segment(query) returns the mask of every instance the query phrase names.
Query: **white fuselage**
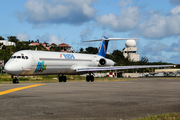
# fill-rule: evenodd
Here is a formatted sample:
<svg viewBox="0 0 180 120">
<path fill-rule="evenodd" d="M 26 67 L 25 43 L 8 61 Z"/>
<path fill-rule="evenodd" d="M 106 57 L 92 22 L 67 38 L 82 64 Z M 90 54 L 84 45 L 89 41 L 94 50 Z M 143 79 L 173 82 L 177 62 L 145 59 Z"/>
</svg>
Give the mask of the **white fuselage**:
<svg viewBox="0 0 180 120">
<path fill-rule="evenodd" d="M 24 50 L 14 53 L 12 56 L 6 64 L 5 67 L 5 71 L 10 74 L 13 75 L 25 76 L 28 75 L 39 75 L 58 74 L 81 74 L 76 72 L 76 67 L 82 67 L 80 68 L 103 66 L 113 66 L 114 64 L 115 63 L 111 60 L 110 60 L 98 55 L 87 54 L 71 53 L 58 52 L 46 51 L 37 51 Z M 102 65 L 99 63 L 100 59 L 104 59 L 106 61 L 104 65 Z"/>
</svg>

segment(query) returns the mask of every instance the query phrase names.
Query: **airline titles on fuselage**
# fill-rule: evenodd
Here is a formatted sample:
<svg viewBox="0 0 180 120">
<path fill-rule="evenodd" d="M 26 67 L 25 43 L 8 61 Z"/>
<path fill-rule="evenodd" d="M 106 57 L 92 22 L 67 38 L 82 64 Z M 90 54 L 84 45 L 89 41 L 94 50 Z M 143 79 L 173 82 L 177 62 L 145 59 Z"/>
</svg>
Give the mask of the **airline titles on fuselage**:
<svg viewBox="0 0 180 120">
<path fill-rule="evenodd" d="M 72 54 L 60 54 L 60 58 L 71 59 L 75 59 L 74 55 Z"/>
</svg>

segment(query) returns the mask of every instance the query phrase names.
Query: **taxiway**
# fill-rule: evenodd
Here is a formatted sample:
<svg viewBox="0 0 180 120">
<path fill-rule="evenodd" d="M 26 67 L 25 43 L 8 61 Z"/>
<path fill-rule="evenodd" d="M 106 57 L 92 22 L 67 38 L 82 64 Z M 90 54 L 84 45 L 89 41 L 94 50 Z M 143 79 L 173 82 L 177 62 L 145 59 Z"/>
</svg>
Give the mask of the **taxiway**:
<svg viewBox="0 0 180 120">
<path fill-rule="evenodd" d="M 0 119 L 4 120 L 7 119 L 42 119 L 47 120 L 52 119 L 61 120 L 59 119 L 70 120 L 103 120 L 107 119 L 109 120 L 130 119 L 166 113 L 180 112 L 180 79 L 170 79 L 148 78 L 139 78 L 136 80 L 130 81 L 108 82 L 96 82 L 91 83 L 83 82 L 53 83 L 41 83 L 44 85 L 39 85 L 39 83 L 29 84 L 0 84 L 0 92 L 17 89 L 17 88 L 27 87 L 27 88 L 15 91 L 9 92 L 0 96 Z M 28 87 L 26 86 L 32 86 L 32 85 L 36 87 Z"/>
</svg>

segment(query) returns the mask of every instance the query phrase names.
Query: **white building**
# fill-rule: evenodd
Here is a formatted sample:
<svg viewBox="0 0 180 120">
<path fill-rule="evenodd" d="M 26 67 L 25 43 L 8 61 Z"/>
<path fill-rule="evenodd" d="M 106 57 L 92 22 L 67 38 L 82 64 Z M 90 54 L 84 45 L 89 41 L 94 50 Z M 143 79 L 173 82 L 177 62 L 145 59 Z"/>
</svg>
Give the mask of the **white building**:
<svg viewBox="0 0 180 120">
<path fill-rule="evenodd" d="M 137 51 L 136 43 L 135 40 L 127 40 L 125 44 L 126 46 L 127 47 L 123 49 L 123 53 L 124 57 L 128 57 L 132 60 L 135 61 L 139 61 L 139 54 L 136 53 Z"/>
<path fill-rule="evenodd" d="M 17 45 L 13 42 L 10 42 L 6 40 L 0 40 L 0 44 L 1 43 L 6 46 L 11 46 L 11 45 L 15 46 Z"/>
</svg>

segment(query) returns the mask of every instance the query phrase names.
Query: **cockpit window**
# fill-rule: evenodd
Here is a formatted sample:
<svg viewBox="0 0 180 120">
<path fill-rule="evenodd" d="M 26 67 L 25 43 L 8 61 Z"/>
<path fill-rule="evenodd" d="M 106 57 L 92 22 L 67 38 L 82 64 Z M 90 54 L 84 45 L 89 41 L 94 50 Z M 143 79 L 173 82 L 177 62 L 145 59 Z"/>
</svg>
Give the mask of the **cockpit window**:
<svg viewBox="0 0 180 120">
<path fill-rule="evenodd" d="M 28 56 L 11 56 L 11 59 L 16 59 L 16 58 L 20 59 L 20 58 L 24 59 L 28 59 Z"/>
</svg>

